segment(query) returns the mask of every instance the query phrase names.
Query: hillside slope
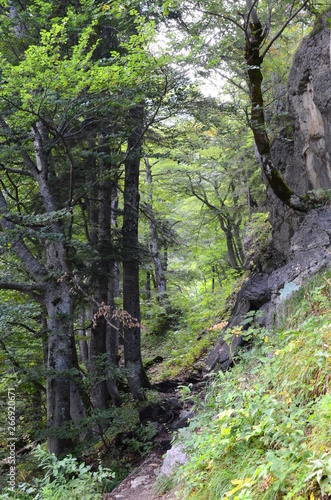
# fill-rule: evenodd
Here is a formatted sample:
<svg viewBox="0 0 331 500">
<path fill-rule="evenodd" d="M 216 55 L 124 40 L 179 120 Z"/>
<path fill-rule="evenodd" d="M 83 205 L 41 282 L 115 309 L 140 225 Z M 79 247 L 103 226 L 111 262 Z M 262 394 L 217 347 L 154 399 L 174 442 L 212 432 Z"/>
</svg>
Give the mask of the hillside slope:
<svg viewBox="0 0 331 500">
<path fill-rule="evenodd" d="M 184 443 L 189 461 L 178 469 L 174 483 L 181 488 L 180 499 L 257 499 L 292 498 L 299 499 L 330 498 L 331 490 L 331 321 L 330 299 L 331 295 L 331 271 L 327 271 L 304 284 L 283 306 L 281 317 L 282 327 L 269 332 L 264 328 L 252 327 L 244 334 L 248 345 L 233 359 L 234 367 L 225 373 L 219 372 L 210 384 L 207 396 L 200 406 L 198 416 L 191 421 L 189 428 L 181 431 L 178 440 Z M 241 333 L 237 328 L 232 333 Z"/>
</svg>

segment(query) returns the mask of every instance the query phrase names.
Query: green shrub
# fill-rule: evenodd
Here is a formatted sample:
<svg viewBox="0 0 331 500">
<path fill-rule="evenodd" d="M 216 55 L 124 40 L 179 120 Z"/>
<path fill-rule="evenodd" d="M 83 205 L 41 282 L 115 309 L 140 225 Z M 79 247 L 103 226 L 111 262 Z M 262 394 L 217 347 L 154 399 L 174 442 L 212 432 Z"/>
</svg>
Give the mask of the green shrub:
<svg viewBox="0 0 331 500">
<path fill-rule="evenodd" d="M 10 498 L 14 498 L 18 499 L 31 498 L 35 500 L 62 500 L 66 498 L 73 500 L 92 500 L 102 498 L 102 493 L 106 487 L 107 481 L 114 476 L 113 472 L 99 464 L 98 471 L 92 472 L 90 466 L 83 463 L 79 464 L 77 460 L 70 455 L 61 460 L 57 459 L 54 454 L 49 454 L 39 446 L 33 453 L 39 461 L 39 467 L 45 471 L 44 476 L 40 479 L 35 479 L 33 484 L 22 483 L 18 485 L 16 492 L 13 494 L 8 492 L 1 495 L 1 499 Z"/>
</svg>

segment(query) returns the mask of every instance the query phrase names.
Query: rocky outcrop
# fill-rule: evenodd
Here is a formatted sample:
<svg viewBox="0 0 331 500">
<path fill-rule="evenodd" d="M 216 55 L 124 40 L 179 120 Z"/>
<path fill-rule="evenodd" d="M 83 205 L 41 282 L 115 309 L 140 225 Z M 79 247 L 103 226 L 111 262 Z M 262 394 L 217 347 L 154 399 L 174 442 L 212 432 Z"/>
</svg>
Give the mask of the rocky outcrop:
<svg viewBox="0 0 331 500">
<path fill-rule="evenodd" d="M 272 148 L 272 155 L 274 163 L 291 189 L 299 195 L 306 195 L 309 191 L 317 194 L 322 191 L 331 190 L 331 88 L 330 30 L 327 24 L 327 19 L 331 13 L 327 13 L 323 16 L 315 30 L 315 34 L 304 40 L 294 58 L 288 82 L 288 109 L 293 132 L 285 137 L 278 137 L 274 142 Z M 303 219 L 302 215 L 286 207 L 268 190 L 268 205 L 273 232 L 274 247 L 281 255 L 286 256 L 288 252 L 291 238 L 300 225 Z"/>
<path fill-rule="evenodd" d="M 304 41 L 295 56 L 289 77 L 288 88 L 289 112 L 293 122 L 294 136 L 294 150 L 292 171 L 288 172 L 289 178 L 294 179 L 296 191 L 300 194 L 304 194 L 308 191 L 314 191 L 331 189 L 331 104 L 330 31 L 326 19 L 322 20 L 319 32 Z"/>
<path fill-rule="evenodd" d="M 299 227 L 290 240 L 288 256 L 286 263 L 263 274 L 256 274 L 246 281 L 239 292 L 234 309 L 226 329 L 230 329 L 241 324 L 248 312 L 259 310 L 263 312 L 260 323 L 270 328 L 277 322 L 282 303 L 294 291 L 300 287 L 302 280 L 331 265 L 331 207 L 326 207 L 313 210 L 304 218 Z M 232 355 L 238 346 L 243 345 L 241 337 L 233 337 L 231 349 L 221 336 L 206 360 L 206 370 L 217 369 L 227 369 L 232 363 Z"/>
<path fill-rule="evenodd" d="M 187 463 L 188 457 L 183 446 L 184 445 L 177 445 L 168 450 L 161 469 L 161 473 L 165 476 L 170 476 L 177 470 L 180 465 Z"/>
</svg>

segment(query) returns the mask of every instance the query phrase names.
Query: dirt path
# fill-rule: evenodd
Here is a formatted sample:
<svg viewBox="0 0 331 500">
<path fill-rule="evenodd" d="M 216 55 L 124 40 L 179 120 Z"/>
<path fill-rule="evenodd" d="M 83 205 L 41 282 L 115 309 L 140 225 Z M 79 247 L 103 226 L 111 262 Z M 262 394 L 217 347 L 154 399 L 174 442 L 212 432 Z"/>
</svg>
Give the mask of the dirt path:
<svg viewBox="0 0 331 500">
<path fill-rule="evenodd" d="M 155 500 L 159 499 L 168 500 L 177 500 L 181 498 L 173 492 L 167 493 L 163 495 L 157 495 L 155 488 L 155 482 L 163 462 L 162 456 L 162 452 L 157 452 L 153 451 L 141 464 L 136 470 L 132 473 L 116 488 L 109 494 L 104 495 L 104 499 L 111 500 Z"/>
<path fill-rule="evenodd" d="M 189 401 L 184 404 L 180 400 L 177 389 L 179 385 L 189 385 L 192 393 L 200 394 L 206 382 L 201 374 L 191 374 L 187 377 L 182 379 L 167 381 L 157 384 L 157 388 L 160 392 L 161 401 L 143 410 L 140 414 L 140 419 L 143 424 L 149 421 L 158 423 L 161 429 L 154 442 L 155 448 L 132 473 L 128 476 L 110 493 L 104 494 L 103 499 L 108 500 L 181 500 L 182 497 L 180 492 L 171 491 L 162 495 L 157 492 L 155 484 L 163 463 L 163 456 L 170 447 L 171 436 L 173 432 L 186 425 L 187 420 L 187 416 L 193 403 Z"/>
</svg>

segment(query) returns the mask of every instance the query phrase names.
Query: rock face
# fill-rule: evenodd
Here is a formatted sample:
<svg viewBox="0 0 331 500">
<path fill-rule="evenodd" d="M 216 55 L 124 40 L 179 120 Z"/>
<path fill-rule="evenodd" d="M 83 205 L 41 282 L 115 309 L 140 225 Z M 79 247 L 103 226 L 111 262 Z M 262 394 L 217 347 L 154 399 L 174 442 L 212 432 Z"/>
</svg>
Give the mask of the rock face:
<svg viewBox="0 0 331 500">
<path fill-rule="evenodd" d="M 316 193 L 322 190 L 331 190 L 331 85 L 330 31 L 326 19 L 331 15 L 329 11 L 321 20 L 316 29 L 318 32 L 304 40 L 296 54 L 293 63 L 288 82 L 288 107 L 293 130 L 293 137 L 276 139 L 272 147 L 272 154 L 274 163 L 288 184 L 296 193 L 303 195 L 310 191 Z M 268 191 L 270 218 L 273 229 L 275 249 L 283 255 L 287 255 L 290 240 L 302 221 L 303 216 L 290 209 L 283 206 L 272 193 Z"/>
<path fill-rule="evenodd" d="M 180 465 L 185 464 L 188 460 L 187 454 L 185 452 L 184 448 L 180 445 L 176 446 L 173 446 L 167 453 L 160 471 L 164 476 L 171 476 L 176 470 Z"/>
<path fill-rule="evenodd" d="M 308 191 L 317 191 L 321 189 L 331 189 L 331 105 L 330 30 L 325 21 L 322 19 L 319 33 L 304 41 L 295 56 L 289 78 L 288 89 L 289 111 L 293 121 L 294 133 L 294 153 L 291 177 L 295 179 L 295 188 L 299 194 L 304 194 Z"/>
<path fill-rule="evenodd" d="M 321 191 L 331 190 L 331 54 L 330 31 L 326 19 L 331 16 L 331 10 L 321 20 L 315 30 L 315 34 L 304 40 L 294 58 L 288 84 L 288 98 L 289 114 L 292 122 L 293 134 L 277 138 L 272 145 L 272 156 L 275 165 L 289 186 L 298 194 L 305 195 L 310 191 L 317 194 Z M 331 265 L 331 207 L 326 205 L 307 214 L 301 214 L 283 205 L 268 188 L 268 197 L 269 219 L 273 228 L 272 243 L 270 250 L 269 268 L 260 273 L 255 272 L 244 284 L 238 295 L 227 329 L 240 325 L 248 312 L 260 310 L 264 313 L 262 323 L 268 327 L 275 325 L 280 307 L 285 298 L 300 287 L 302 279 L 314 275 L 318 270 Z M 206 361 L 207 370 L 218 368 L 225 369 L 232 364 L 231 354 L 244 341 L 239 337 L 234 337 L 231 350 L 221 337 Z"/>
<path fill-rule="evenodd" d="M 287 260 L 283 265 L 269 270 L 269 273 L 259 274 L 254 275 L 244 283 L 238 295 L 234 309 L 227 328 L 228 329 L 241 324 L 248 312 L 260 310 L 263 314 L 260 323 L 270 328 L 277 322 L 280 307 L 284 300 L 291 293 L 299 288 L 303 279 L 314 275 L 318 271 L 331 265 L 331 206 L 318 209 L 312 210 L 303 220 L 299 228 L 290 240 L 288 256 Z M 207 370 L 216 369 L 227 369 L 232 363 L 232 354 L 237 347 L 243 344 L 241 337 L 235 337 L 232 342 L 231 352 L 226 342 L 221 337 L 205 361 Z"/>
</svg>

